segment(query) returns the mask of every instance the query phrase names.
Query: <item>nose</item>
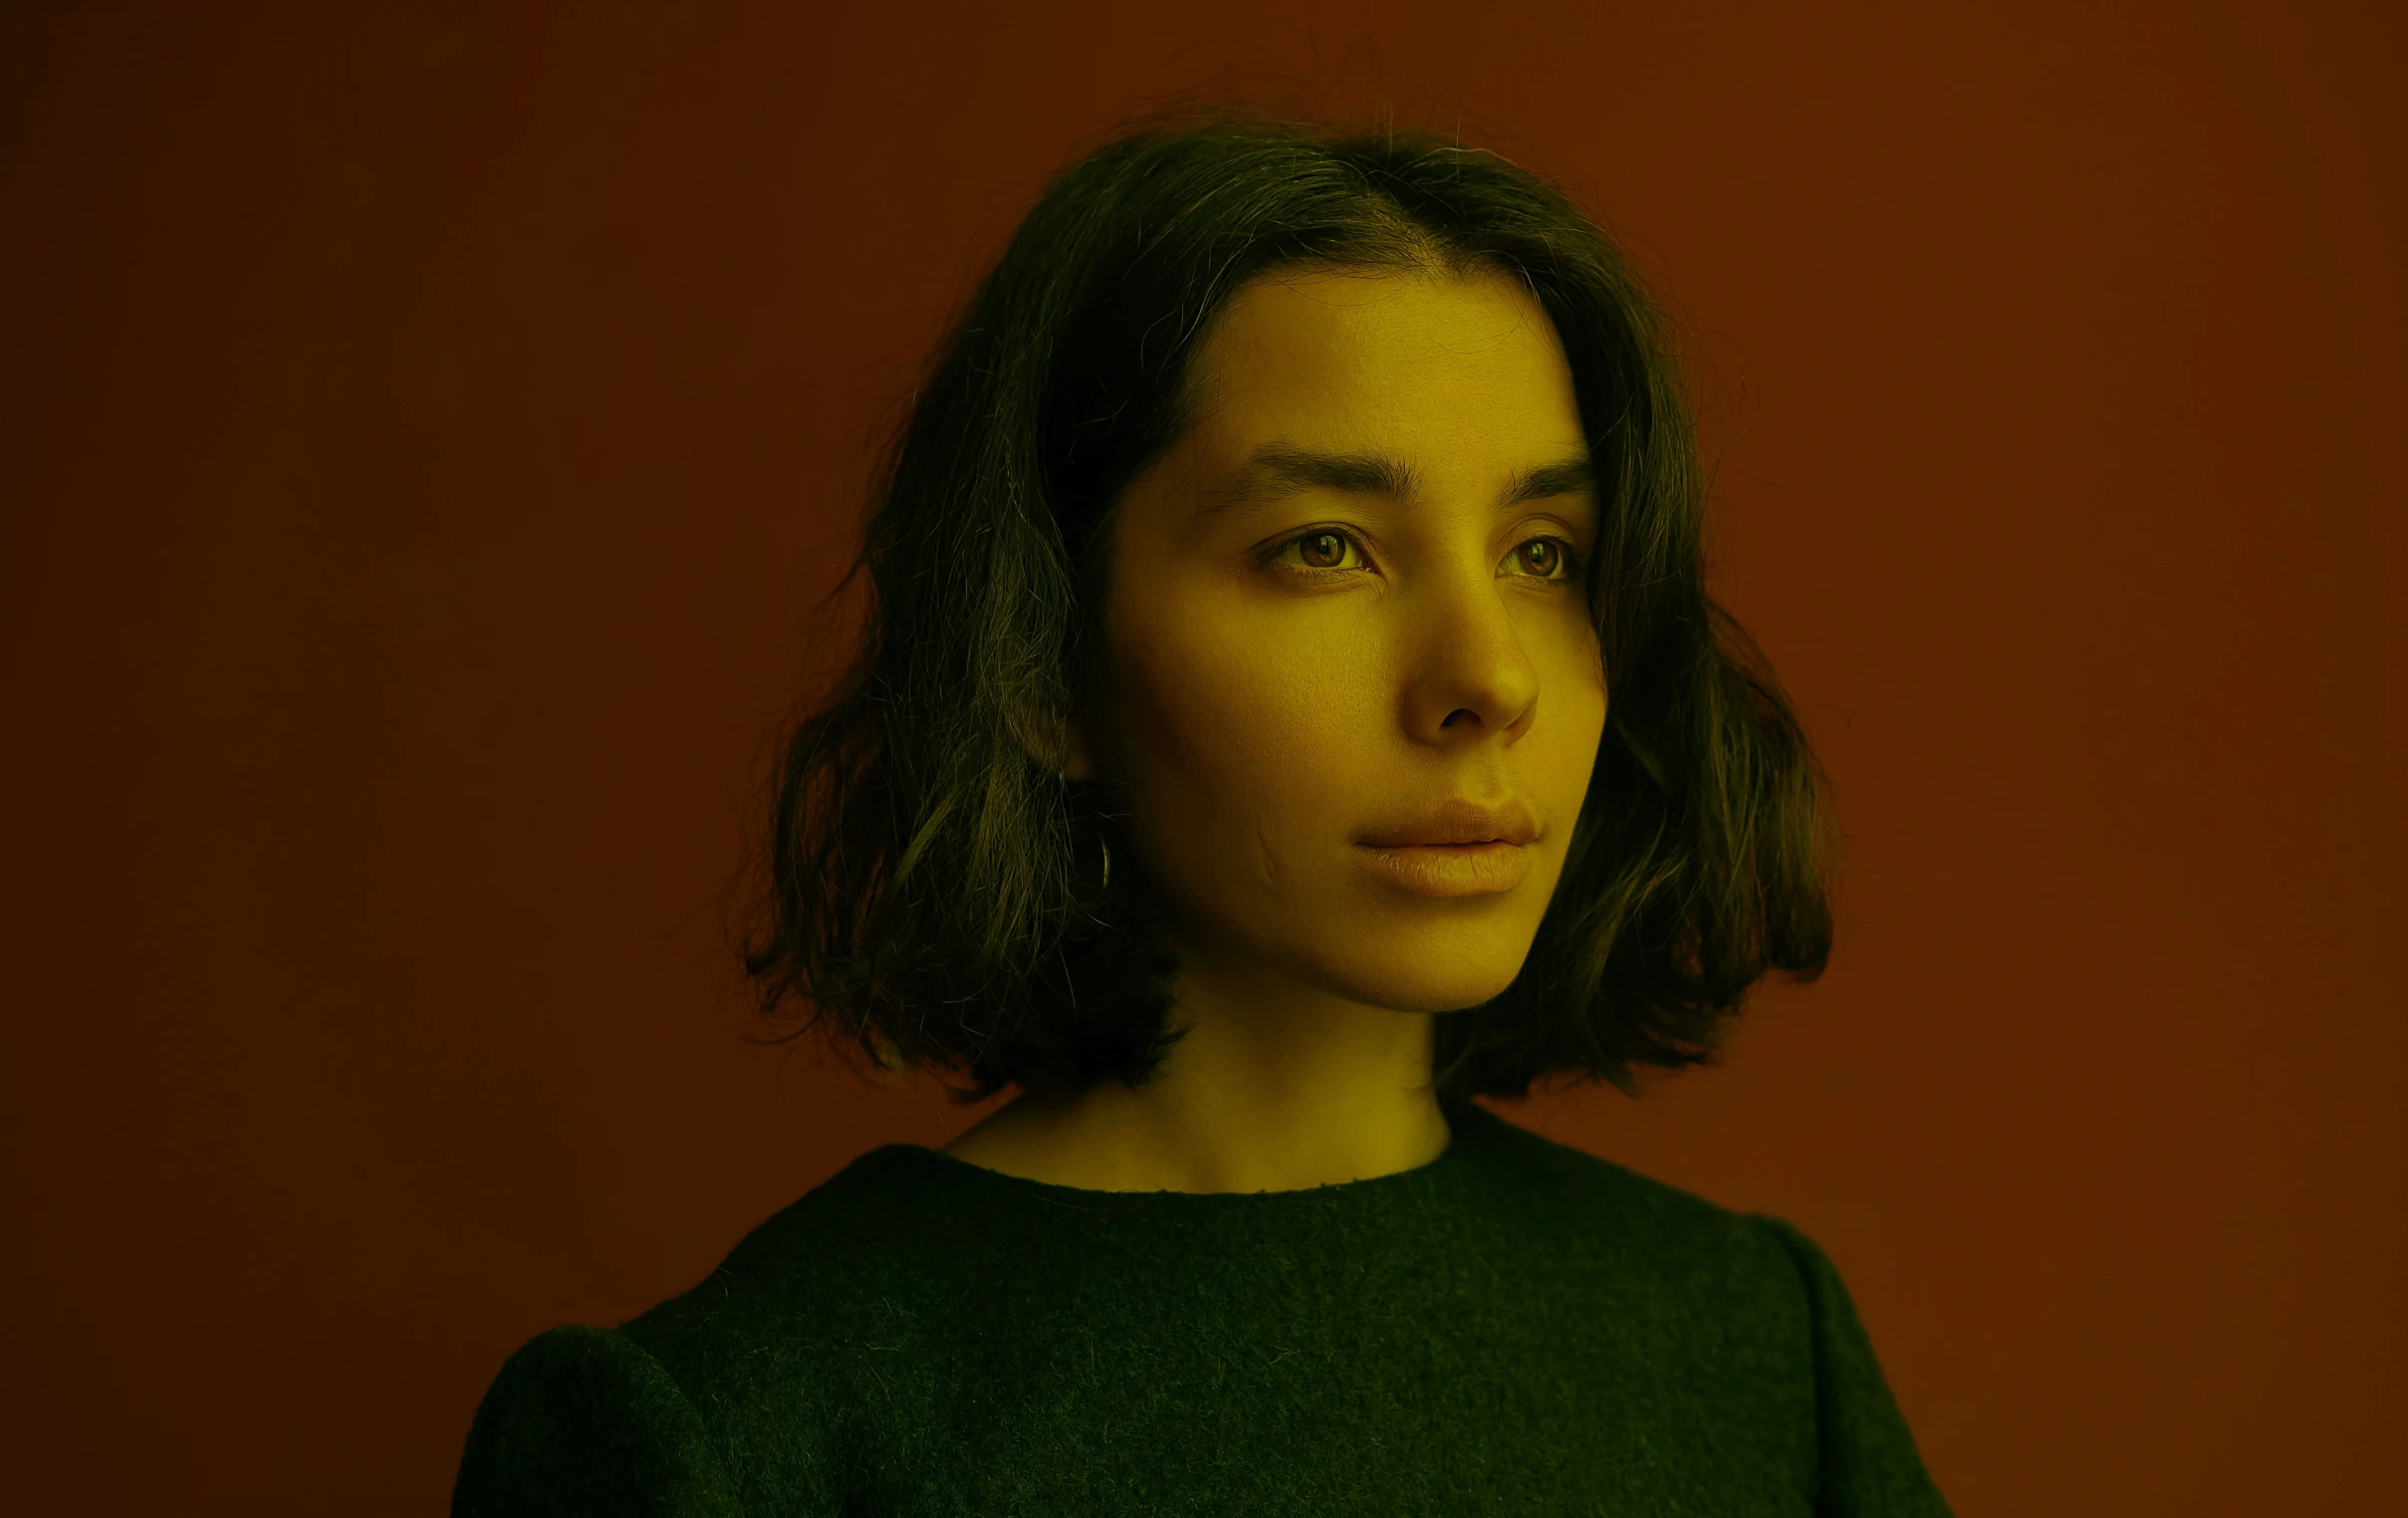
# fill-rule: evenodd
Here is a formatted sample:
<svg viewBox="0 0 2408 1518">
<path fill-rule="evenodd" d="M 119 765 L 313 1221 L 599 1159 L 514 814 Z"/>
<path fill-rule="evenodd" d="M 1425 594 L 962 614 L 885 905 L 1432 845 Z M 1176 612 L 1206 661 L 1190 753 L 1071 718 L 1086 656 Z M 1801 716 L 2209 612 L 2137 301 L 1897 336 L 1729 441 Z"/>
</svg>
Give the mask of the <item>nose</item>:
<svg viewBox="0 0 2408 1518">
<path fill-rule="evenodd" d="M 1406 611 L 1410 647 L 1405 663 L 1404 717 L 1409 735 L 1418 742 L 1451 747 L 1503 736 L 1508 743 L 1519 738 L 1534 719 L 1540 691 L 1538 671 L 1526 653 L 1500 588 L 1492 575 L 1465 574 L 1431 590 Z"/>
</svg>

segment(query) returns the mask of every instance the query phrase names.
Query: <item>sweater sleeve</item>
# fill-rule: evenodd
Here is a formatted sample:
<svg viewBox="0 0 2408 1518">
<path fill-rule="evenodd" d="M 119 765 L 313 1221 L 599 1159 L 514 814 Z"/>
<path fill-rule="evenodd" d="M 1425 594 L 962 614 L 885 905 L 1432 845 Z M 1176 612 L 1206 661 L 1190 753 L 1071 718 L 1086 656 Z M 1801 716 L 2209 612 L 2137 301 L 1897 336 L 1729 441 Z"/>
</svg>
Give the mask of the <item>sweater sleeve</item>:
<svg viewBox="0 0 2408 1518">
<path fill-rule="evenodd" d="M 614 1330 L 568 1326 L 537 1336 L 510 1358 L 497 1375 L 474 1416 L 451 1500 L 453 1518 L 515 1518 L 569 1514 L 639 1518 L 739 1518 L 732 1484 L 697 1410 L 663 1368 L 641 1348 Z"/>
<path fill-rule="evenodd" d="M 1949 1518 L 1950 1509 L 1927 1472 L 1839 1275 L 1826 1255 L 1799 1229 L 1781 1219 L 1758 1217 L 1788 1252 L 1803 1279 L 1811 1318 L 1819 1431 L 1820 1476 L 1816 1509 L 1818 1518 Z"/>
</svg>

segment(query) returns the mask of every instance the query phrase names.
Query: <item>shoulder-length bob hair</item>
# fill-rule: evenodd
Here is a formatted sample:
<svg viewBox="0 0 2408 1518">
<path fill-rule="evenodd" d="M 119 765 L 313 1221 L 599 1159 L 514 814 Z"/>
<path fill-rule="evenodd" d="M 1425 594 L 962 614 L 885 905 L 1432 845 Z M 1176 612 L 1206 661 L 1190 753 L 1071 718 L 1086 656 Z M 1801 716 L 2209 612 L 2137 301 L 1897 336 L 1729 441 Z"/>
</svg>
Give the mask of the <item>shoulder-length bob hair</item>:
<svg viewBox="0 0 2408 1518">
<path fill-rule="evenodd" d="M 1551 317 L 1564 347 L 1599 487 L 1602 525 L 1586 584 L 1612 692 L 1607 723 L 1560 884 L 1520 975 L 1498 998 L 1439 1019 L 1436 1082 L 1442 1100 L 1521 1095 L 1552 1074 L 1632 1084 L 1636 1067 L 1679 1068 L 1705 1059 L 1752 984 L 1775 967 L 1808 979 L 1826 963 L 1830 936 L 1815 762 L 1754 645 L 1706 595 L 1701 557 L 1702 477 L 1682 380 L 1657 310 L 1615 246 L 1555 187 L 1497 155 L 1425 133 L 1338 130 L 1227 113 L 1129 127 L 1053 179 L 939 347 L 907 416 L 880 458 L 860 558 L 875 600 L 849 672 L 786 743 L 774 786 L 769 892 L 745 957 L 766 1014 L 798 1016 L 882 1068 L 928 1067 L 956 1078 L 965 1101 L 1015 1085 L 1147 1079 L 1176 1037 L 1146 888 L 1097 792 L 1059 774 L 1060 732 L 1094 664 L 1114 499 L 1183 429 L 1190 359 L 1213 317 L 1247 280 L 1279 266 L 1490 271 L 1524 284 Z"/>
</svg>

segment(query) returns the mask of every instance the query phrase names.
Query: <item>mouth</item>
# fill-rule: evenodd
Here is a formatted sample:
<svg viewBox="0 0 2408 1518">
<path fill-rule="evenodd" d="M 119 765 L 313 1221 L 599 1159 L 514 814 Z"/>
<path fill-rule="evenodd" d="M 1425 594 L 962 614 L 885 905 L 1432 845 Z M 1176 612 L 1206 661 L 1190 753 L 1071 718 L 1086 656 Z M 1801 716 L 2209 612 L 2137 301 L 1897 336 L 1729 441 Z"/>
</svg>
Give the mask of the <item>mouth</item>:
<svg viewBox="0 0 2408 1518">
<path fill-rule="evenodd" d="M 1527 875 L 1531 864 L 1526 848 L 1501 839 L 1476 842 L 1410 845 L 1356 845 L 1356 861 L 1375 877 L 1416 894 L 1433 897 L 1453 897 L 1504 892 L 1513 889 Z"/>
<path fill-rule="evenodd" d="M 1357 844 L 1376 849 L 1486 845 L 1499 843 L 1520 847 L 1536 841 L 1541 830 L 1531 807 L 1516 797 L 1492 806 L 1460 798 L 1450 798 L 1405 818 L 1377 825 L 1356 836 Z"/>
<path fill-rule="evenodd" d="M 1419 895 L 1446 897 L 1502 892 L 1513 889 L 1528 874 L 1530 862 L 1527 846 L 1536 841 L 1541 831 L 1531 809 L 1517 799 L 1495 807 L 1452 798 L 1408 820 L 1376 827 L 1354 841 L 1357 861 L 1379 879 Z"/>
</svg>

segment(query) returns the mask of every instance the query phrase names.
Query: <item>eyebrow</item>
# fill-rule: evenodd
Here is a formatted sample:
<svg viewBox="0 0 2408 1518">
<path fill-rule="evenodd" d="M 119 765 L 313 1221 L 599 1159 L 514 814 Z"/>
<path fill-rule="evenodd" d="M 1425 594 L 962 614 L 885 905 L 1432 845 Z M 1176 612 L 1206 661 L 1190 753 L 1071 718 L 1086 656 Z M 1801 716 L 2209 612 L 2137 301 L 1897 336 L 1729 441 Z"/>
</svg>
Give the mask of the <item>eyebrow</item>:
<svg viewBox="0 0 2408 1518">
<path fill-rule="evenodd" d="M 1307 490 L 1321 489 L 1406 501 L 1415 495 L 1419 482 L 1409 465 L 1385 455 L 1331 453 L 1267 443 L 1257 448 L 1228 478 L 1207 493 L 1199 514 L 1213 515 L 1259 507 Z M 1513 474 L 1501 507 L 1594 491 L 1596 475 L 1585 452 Z"/>
</svg>

